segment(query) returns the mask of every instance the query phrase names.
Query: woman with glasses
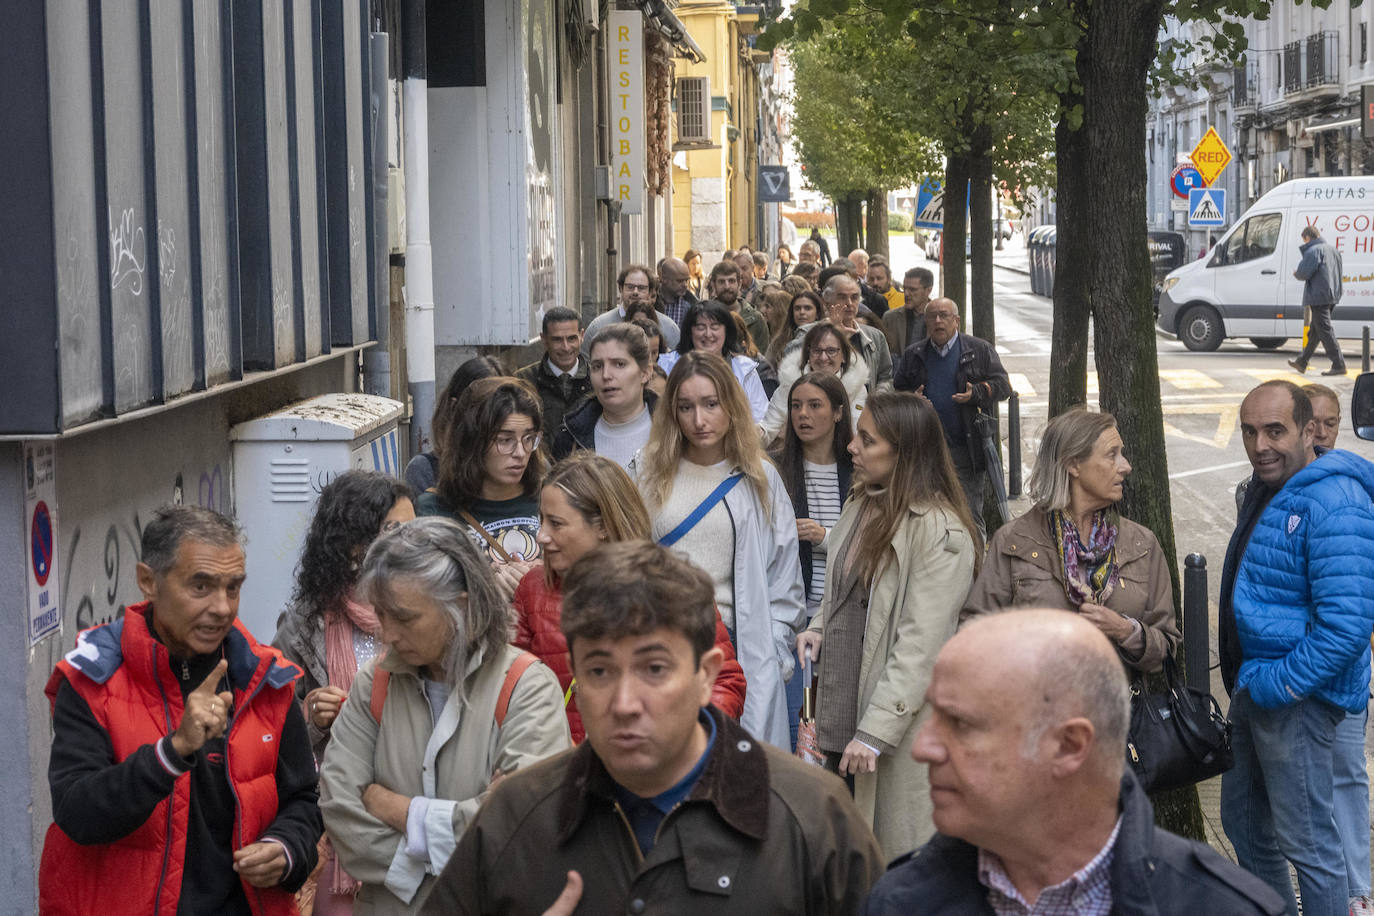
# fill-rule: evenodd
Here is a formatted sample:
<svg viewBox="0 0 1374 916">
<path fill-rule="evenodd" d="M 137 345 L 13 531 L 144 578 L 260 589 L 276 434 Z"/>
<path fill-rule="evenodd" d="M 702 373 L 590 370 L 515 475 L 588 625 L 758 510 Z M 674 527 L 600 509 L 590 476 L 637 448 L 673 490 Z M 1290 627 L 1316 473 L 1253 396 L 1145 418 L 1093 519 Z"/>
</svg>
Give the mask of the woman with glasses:
<svg viewBox="0 0 1374 916">
<path fill-rule="evenodd" d="M 382 650 L 380 626 L 373 608 L 354 593 L 361 565 L 372 541 L 415 517 L 409 486 L 377 471 L 349 470 L 331 481 L 321 492 L 301 553 L 292 605 L 280 616 L 273 644 L 305 673 L 296 683 L 317 764 L 323 756 L 333 724 L 359 670 Z M 358 882 L 339 867 L 332 845 L 325 841 L 313 911 L 324 916 L 350 913 Z"/>
<path fill-rule="evenodd" d="M 495 356 L 476 356 L 459 365 L 454 371 L 447 385 L 436 401 L 430 427 L 431 449 L 415 456 L 408 462 L 403 477 L 414 493 L 421 493 L 437 484 L 441 445 L 448 440 L 454 420 L 458 401 L 470 385 L 479 379 L 505 375 L 503 368 Z"/>
<path fill-rule="evenodd" d="M 571 747 L 557 679 L 547 667 L 508 643 L 511 621 L 509 603 L 497 588 L 490 567 L 461 526 L 445 518 L 421 518 L 379 538 L 366 554 L 358 584 L 359 597 L 374 607 L 388 651 L 359 670 L 348 699 L 335 719 L 320 775 L 320 806 L 341 866 L 360 882 L 356 911 L 379 914 L 416 914 L 494 781 Z"/>
<path fill-rule="evenodd" d="M 577 705 L 566 641 L 560 628 L 563 578 L 578 560 L 602 542 L 650 539 L 650 522 L 639 493 L 620 465 L 604 456 L 583 451 L 557 464 L 545 481 L 540 497 L 541 516 L 540 541 L 544 550 L 544 567 L 528 573 L 515 593 L 516 635 L 513 644 L 534 653 L 557 674 L 566 702 L 566 714 L 574 743 L 581 743 L 585 735 Z M 711 693 L 711 702 L 729 716 L 738 720 L 744 708 L 745 680 L 726 629 L 717 612 L 716 643 L 726 658 Z"/>
<path fill-rule="evenodd" d="M 714 354 L 727 362 L 741 387 L 755 423 L 762 419 L 769 400 L 759 376 L 757 362 L 743 354 L 744 349 L 731 311 L 714 299 L 694 304 L 684 318 L 682 333 L 676 349 L 661 356 L 657 362 L 671 376 L 674 367 L 685 354 L 696 351 Z"/>
<path fill-rule="evenodd" d="M 824 321 L 812 326 L 804 335 L 800 348 L 784 356 L 778 368 L 779 385 L 759 426 L 765 446 L 771 444 L 779 437 L 787 423 L 791 387 L 796 380 L 807 373 L 823 373 L 838 377 L 847 394 L 852 423 L 856 423 L 867 397 L 868 367 L 862 356 L 855 350 L 846 335 L 830 322 Z"/>
<path fill-rule="evenodd" d="M 777 472 L 764 454 L 743 392 L 726 362 L 714 354 L 694 350 L 683 355 L 670 374 L 662 403 L 655 413 L 648 443 L 636 463 L 637 482 L 652 520 L 652 535 L 661 543 L 683 552 L 712 577 L 718 609 L 731 635 L 749 687 L 740 724 L 760 739 L 790 750 L 790 735 L 784 686 L 793 669 L 790 647 L 804 614 L 796 525 L 788 494 Z"/>
<path fill-rule="evenodd" d="M 911 393 L 880 392 L 872 396 L 850 444 L 856 487 L 827 539 L 826 577 L 821 609 L 797 640 L 797 654 L 819 660 L 816 719 L 817 740 L 828 768 L 846 778 L 888 859 L 911 851 L 934 833 L 927 769 L 908 754 L 918 726 L 937 653 L 955 631 L 960 611 L 976 573 L 981 546 L 947 449 L 939 416 L 929 402 Z"/>
<path fill-rule="evenodd" d="M 541 449 L 542 409 L 539 397 L 530 384 L 506 376 L 480 380 L 469 387 L 459 402 L 450 438 L 441 451 L 440 473 L 437 487 L 420 495 L 415 508 L 420 516 L 442 515 L 466 524 L 476 546 L 489 558 L 499 591 L 509 600 L 522 577 L 539 562 L 537 491 L 546 467 L 545 452 Z"/>
</svg>

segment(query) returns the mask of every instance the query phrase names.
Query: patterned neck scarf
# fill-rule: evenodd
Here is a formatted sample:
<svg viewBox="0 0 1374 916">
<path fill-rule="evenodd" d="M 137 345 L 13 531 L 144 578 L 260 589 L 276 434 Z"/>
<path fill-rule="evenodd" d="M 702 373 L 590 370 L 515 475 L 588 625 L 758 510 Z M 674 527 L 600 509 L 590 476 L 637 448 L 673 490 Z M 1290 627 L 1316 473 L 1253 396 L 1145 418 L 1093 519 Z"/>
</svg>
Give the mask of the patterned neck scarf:
<svg viewBox="0 0 1374 916">
<path fill-rule="evenodd" d="M 1054 540 L 1064 573 L 1065 592 L 1070 603 L 1077 609 L 1085 602 L 1103 604 L 1108 600 L 1117 582 L 1115 543 L 1118 529 L 1116 513 L 1110 510 L 1099 510 L 1093 514 L 1091 532 L 1086 545 L 1068 514 L 1059 509 L 1049 513 L 1050 534 Z"/>
</svg>

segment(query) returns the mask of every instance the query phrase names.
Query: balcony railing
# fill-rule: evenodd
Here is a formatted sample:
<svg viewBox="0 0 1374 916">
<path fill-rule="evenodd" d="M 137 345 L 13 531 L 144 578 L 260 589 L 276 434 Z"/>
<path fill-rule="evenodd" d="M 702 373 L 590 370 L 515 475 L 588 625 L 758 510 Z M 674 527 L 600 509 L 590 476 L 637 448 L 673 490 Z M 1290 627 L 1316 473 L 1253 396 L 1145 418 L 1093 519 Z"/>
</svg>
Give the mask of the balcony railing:
<svg viewBox="0 0 1374 916">
<path fill-rule="evenodd" d="M 1339 33 L 1335 31 L 1325 31 L 1312 34 L 1306 40 L 1306 70 L 1304 83 L 1306 87 L 1333 85 L 1339 82 Z"/>
<path fill-rule="evenodd" d="M 1285 45 L 1283 53 L 1283 83 L 1286 94 L 1300 91 L 1303 87 L 1302 60 L 1302 41 L 1294 41 Z"/>
<path fill-rule="evenodd" d="M 1339 33 L 1335 31 L 1324 31 L 1311 34 L 1305 39 L 1288 43 L 1283 49 L 1283 83 L 1285 94 L 1290 94 L 1339 85 Z"/>
<path fill-rule="evenodd" d="M 1256 61 L 1248 60 L 1234 67 L 1232 90 L 1232 102 L 1234 107 L 1254 107 L 1258 104 L 1259 98 L 1258 68 Z"/>
</svg>

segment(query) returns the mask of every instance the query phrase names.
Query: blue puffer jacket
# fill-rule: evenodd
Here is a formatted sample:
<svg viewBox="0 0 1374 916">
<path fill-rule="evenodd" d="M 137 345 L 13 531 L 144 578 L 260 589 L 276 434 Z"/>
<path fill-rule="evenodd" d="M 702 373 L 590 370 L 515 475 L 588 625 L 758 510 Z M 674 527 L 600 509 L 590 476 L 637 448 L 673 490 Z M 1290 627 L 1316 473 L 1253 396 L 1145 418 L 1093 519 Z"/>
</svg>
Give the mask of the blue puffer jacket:
<svg viewBox="0 0 1374 916">
<path fill-rule="evenodd" d="M 1370 639 L 1374 621 L 1374 465 L 1346 450 L 1329 450 L 1292 477 L 1272 500 L 1256 524 L 1237 574 L 1233 600 L 1243 658 L 1236 689 L 1248 688 L 1255 703 L 1263 708 L 1278 708 L 1312 696 L 1353 712 L 1366 708 L 1370 678 Z"/>
</svg>

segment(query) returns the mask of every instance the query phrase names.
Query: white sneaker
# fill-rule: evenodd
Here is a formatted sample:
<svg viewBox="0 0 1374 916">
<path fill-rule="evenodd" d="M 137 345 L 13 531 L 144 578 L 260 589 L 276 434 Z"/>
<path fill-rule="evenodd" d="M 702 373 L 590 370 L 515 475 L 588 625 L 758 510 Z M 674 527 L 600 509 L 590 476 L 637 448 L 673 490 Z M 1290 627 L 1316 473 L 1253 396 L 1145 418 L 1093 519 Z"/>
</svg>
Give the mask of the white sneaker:
<svg viewBox="0 0 1374 916">
<path fill-rule="evenodd" d="M 1350 916 L 1374 916 L 1374 903 L 1368 895 L 1358 897 L 1350 898 L 1349 905 L 1349 910 Z"/>
</svg>

